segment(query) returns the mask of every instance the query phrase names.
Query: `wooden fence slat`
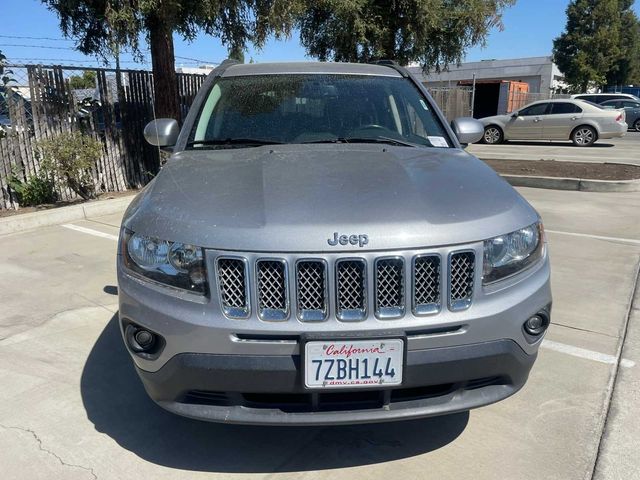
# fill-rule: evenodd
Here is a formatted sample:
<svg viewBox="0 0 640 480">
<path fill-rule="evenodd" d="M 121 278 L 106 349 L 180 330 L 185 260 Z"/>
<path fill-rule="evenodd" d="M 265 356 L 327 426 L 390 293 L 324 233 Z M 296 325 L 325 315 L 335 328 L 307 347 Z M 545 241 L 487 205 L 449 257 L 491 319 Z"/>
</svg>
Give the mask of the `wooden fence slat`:
<svg viewBox="0 0 640 480">
<path fill-rule="evenodd" d="M 24 74 L 25 82 L 19 96 L 11 107 L 10 117 L 16 133 L 0 140 L 0 209 L 17 207 L 9 192 L 8 181 L 13 169 L 22 169 L 23 181 L 27 181 L 40 170 L 39 159 L 36 153 L 38 142 L 53 138 L 62 133 L 79 129 L 88 134 L 101 139 L 104 146 L 103 154 L 95 165 L 95 181 L 109 191 L 121 191 L 133 187 L 141 187 L 153 178 L 159 169 L 160 159 L 157 148 L 150 145 L 144 140 L 142 132 L 146 123 L 153 119 L 153 77 L 151 72 L 140 70 L 121 70 L 122 91 L 118 92 L 117 86 L 112 88 L 109 82 L 117 72 L 113 69 L 51 65 L 9 65 L 14 71 L 21 70 Z M 80 119 L 79 113 L 81 108 L 80 99 L 70 85 L 69 76 L 92 70 L 97 78 L 94 96 L 99 100 L 105 123 L 95 121 L 96 108 L 87 107 Z M 205 76 L 179 73 L 177 86 L 180 103 L 180 116 L 177 120 L 182 122 Z M 56 186 L 60 200 L 71 200 L 77 197 L 69 188 Z M 119 110 L 119 122 L 116 115 L 116 103 Z M 27 103 L 30 107 L 30 113 L 27 117 Z"/>
</svg>

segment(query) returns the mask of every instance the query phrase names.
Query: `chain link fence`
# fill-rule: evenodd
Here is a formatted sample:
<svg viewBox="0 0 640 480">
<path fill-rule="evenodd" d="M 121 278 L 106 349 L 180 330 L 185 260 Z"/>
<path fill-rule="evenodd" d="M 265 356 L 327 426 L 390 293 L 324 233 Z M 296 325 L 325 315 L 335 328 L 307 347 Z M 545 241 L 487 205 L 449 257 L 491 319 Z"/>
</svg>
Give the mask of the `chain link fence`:
<svg viewBox="0 0 640 480">
<path fill-rule="evenodd" d="M 472 109 L 473 87 L 457 86 L 455 87 L 428 87 L 428 90 L 434 100 L 443 113 L 449 122 L 458 117 L 468 117 L 472 116 L 473 108 Z"/>
</svg>

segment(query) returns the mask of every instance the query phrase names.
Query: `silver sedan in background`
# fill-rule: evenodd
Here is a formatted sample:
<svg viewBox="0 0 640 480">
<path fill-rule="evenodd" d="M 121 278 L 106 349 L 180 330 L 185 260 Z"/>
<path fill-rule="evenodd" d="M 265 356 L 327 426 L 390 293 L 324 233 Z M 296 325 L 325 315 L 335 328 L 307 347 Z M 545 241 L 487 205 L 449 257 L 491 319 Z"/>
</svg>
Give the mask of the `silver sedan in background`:
<svg viewBox="0 0 640 480">
<path fill-rule="evenodd" d="M 486 129 L 482 141 L 489 144 L 496 144 L 508 140 L 570 140 L 577 146 L 590 146 L 599 139 L 605 139 L 624 136 L 628 128 L 624 111 L 605 109 L 598 105 L 586 101 L 570 99 L 555 99 L 535 102 L 525 106 L 519 110 L 509 114 L 493 116 L 480 119 Z"/>
</svg>

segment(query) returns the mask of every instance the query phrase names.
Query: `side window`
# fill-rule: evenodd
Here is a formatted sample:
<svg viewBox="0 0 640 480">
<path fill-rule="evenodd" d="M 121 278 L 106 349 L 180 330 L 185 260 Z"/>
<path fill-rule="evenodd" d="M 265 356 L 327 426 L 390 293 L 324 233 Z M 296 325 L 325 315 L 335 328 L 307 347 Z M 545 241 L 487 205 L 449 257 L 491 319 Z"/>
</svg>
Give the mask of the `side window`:
<svg viewBox="0 0 640 480">
<path fill-rule="evenodd" d="M 541 115 L 545 114 L 546 108 L 547 110 L 548 103 L 542 103 L 540 104 L 536 104 L 528 107 L 520 111 L 519 114 L 521 116 L 532 116 Z"/>
<path fill-rule="evenodd" d="M 628 101 L 623 101 L 622 104 L 621 108 L 640 108 L 640 103 L 635 102 L 626 100 Z"/>
<path fill-rule="evenodd" d="M 597 103 L 598 99 L 597 96 L 591 95 L 580 95 L 574 98 L 576 98 L 577 99 L 592 102 Z"/>
<path fill-rule="evenodd" d="M 562 114 L 581 113 L 582 109 L 578 106 L 572 103 L 567 103 L 561 102 L 563 103 L 551 103 L 551 110 L 550 114 Z"/>
</svg>

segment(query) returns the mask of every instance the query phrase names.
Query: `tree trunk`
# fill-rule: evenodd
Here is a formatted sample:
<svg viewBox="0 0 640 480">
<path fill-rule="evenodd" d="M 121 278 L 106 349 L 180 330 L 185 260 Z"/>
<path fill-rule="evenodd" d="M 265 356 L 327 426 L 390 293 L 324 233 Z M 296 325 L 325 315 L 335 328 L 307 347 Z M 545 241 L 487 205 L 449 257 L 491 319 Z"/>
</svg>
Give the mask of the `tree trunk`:
<svg viewBox="0 0 640 480">
<path fill-rule="evenodd" d="M 148 24 L 153 76 L 154 81 L 155 113 L 157 118 L 170 118 L 182 121 L 179 107 L 177 77 L 176 78 L 174 50 L 171 26 L 159 16 L 153 15 L 148 18 Z"/>
</svg>

